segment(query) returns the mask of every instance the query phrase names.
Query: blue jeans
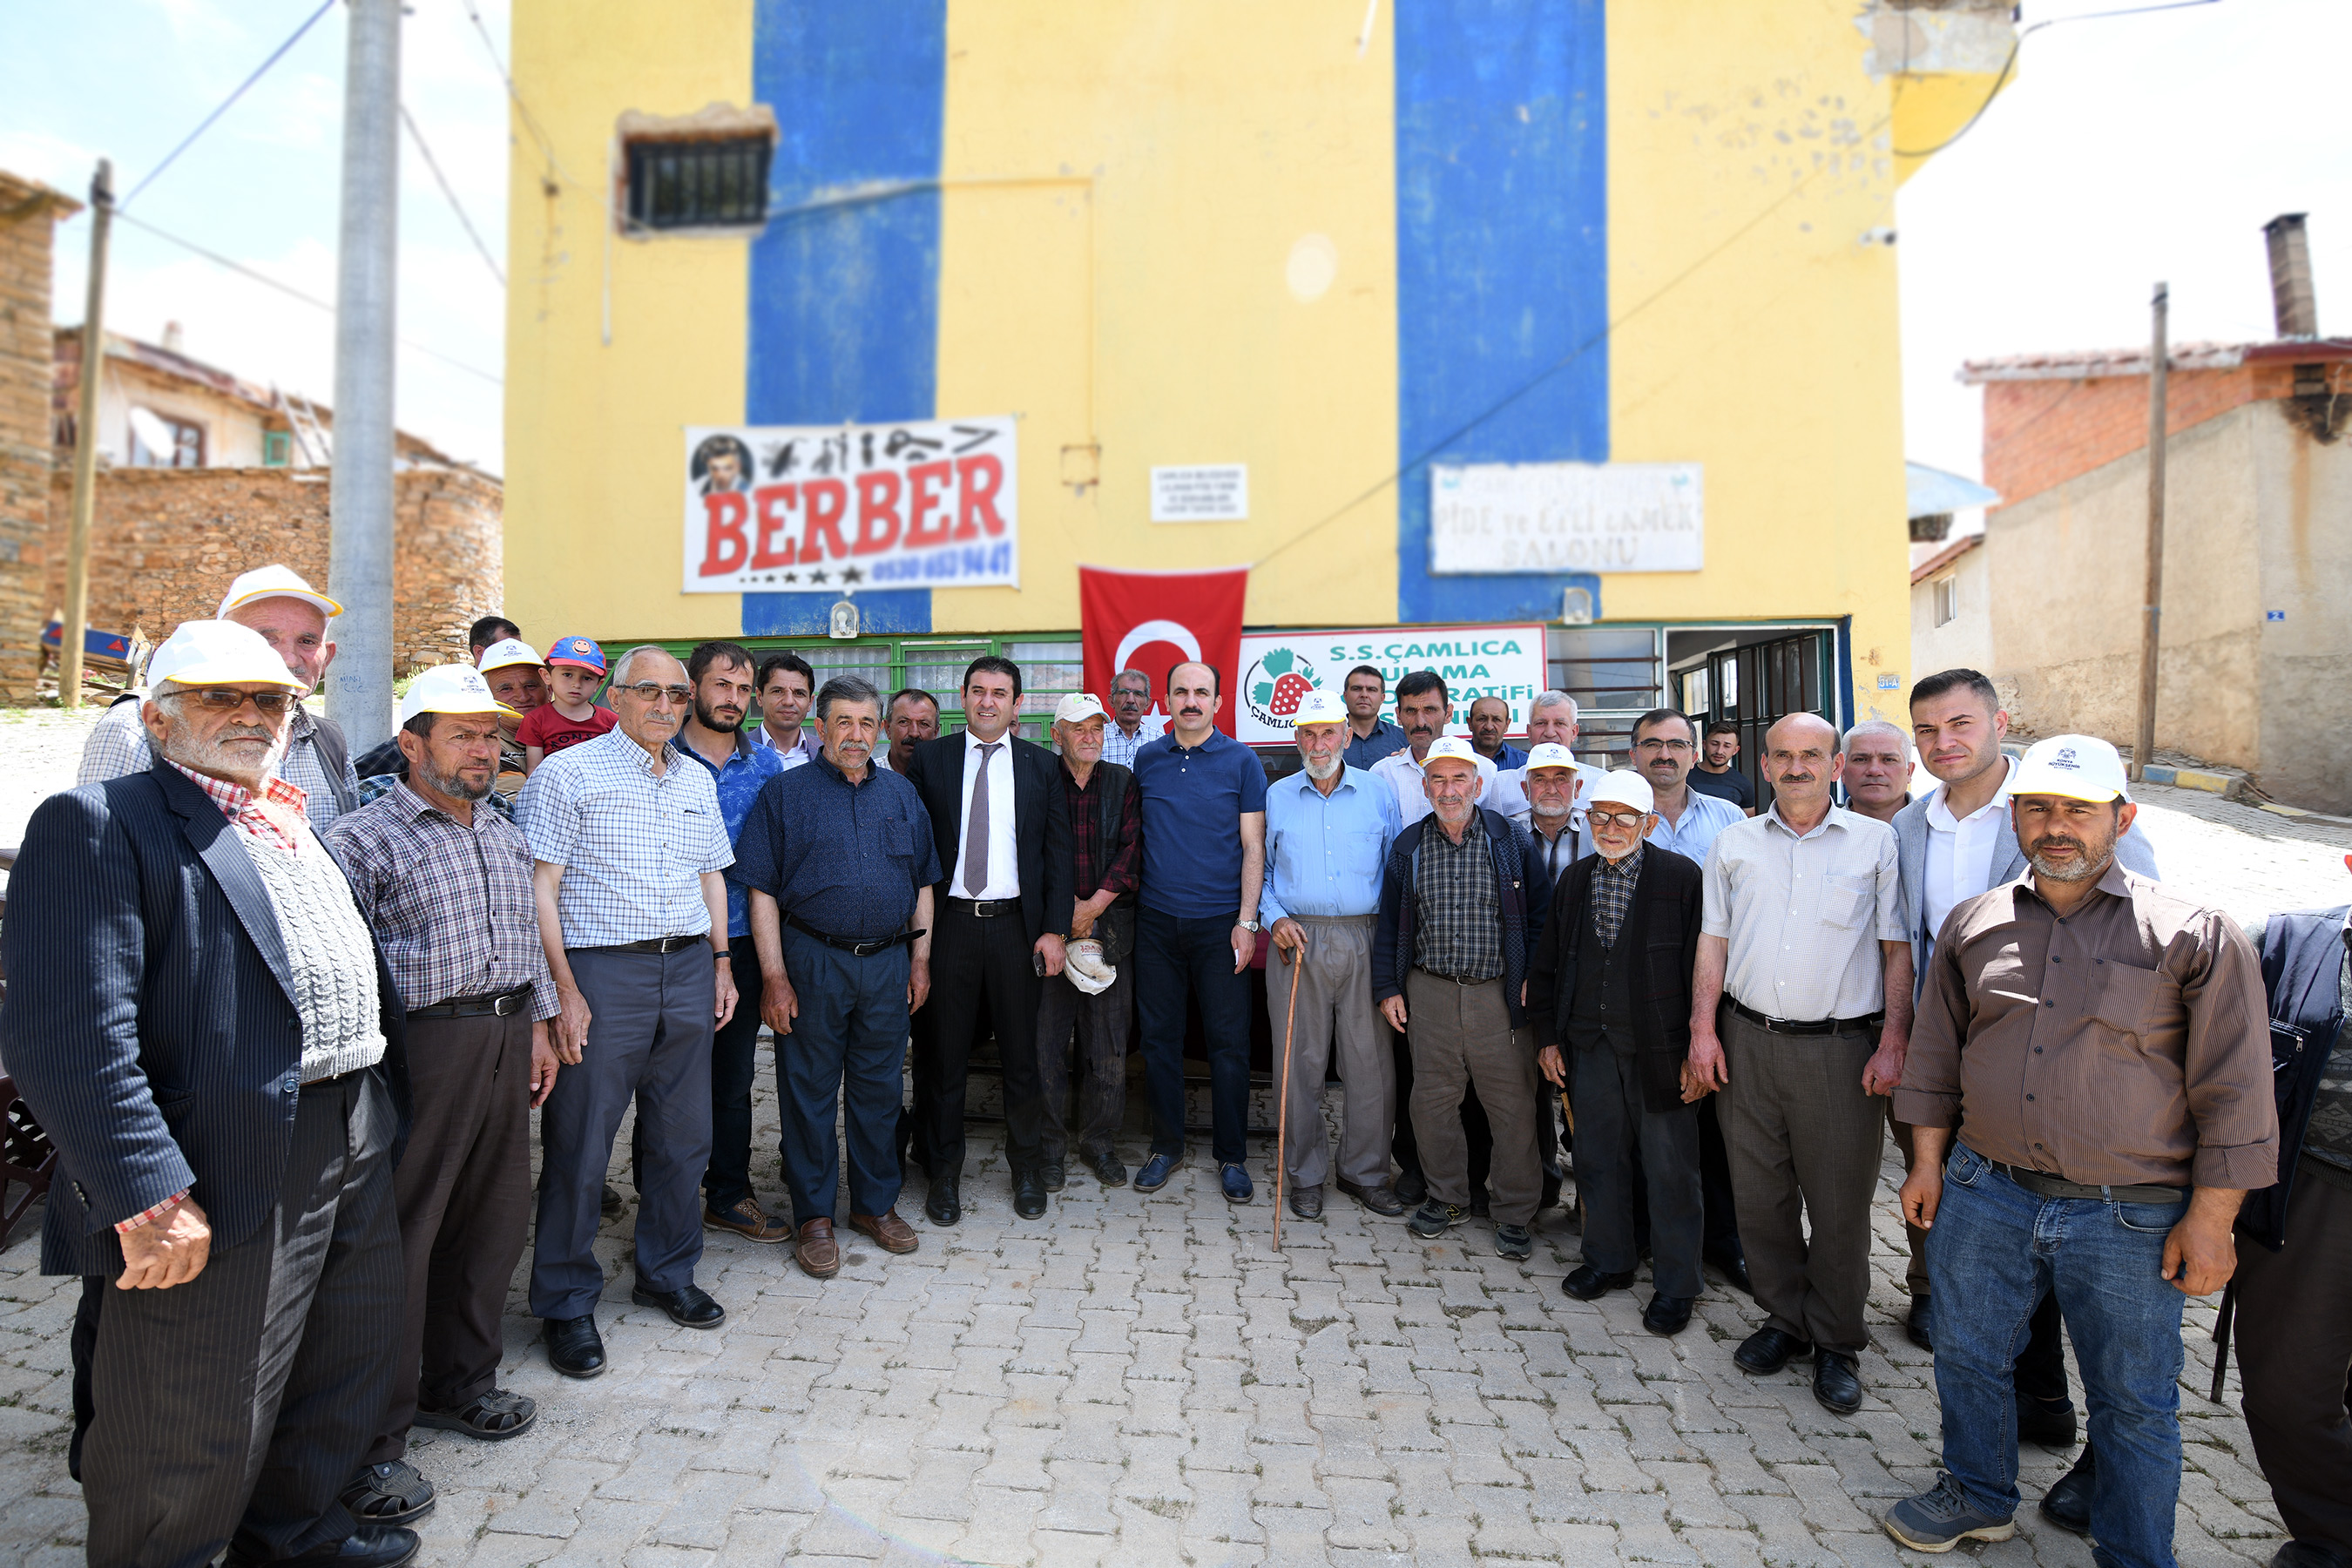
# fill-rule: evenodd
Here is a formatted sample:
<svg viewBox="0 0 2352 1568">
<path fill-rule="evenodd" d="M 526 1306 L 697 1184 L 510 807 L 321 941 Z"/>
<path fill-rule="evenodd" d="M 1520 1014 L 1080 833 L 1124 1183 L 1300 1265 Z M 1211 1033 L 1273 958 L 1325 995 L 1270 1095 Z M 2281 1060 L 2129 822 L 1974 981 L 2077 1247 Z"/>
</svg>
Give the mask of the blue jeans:
<svg viewBox="0 0 2352 1568">
<path fill-rule="evenodd" d="M 2073 1339 L 2087 1396 L 2089 1436 L 2099 1456 L 2091 1507 L 2094 1560 L 2104 1568 L 2170 1568 L 2181 1460 L 2178 1384 L 2184 1360 L 2180 1334 L 2185 1297 L 2159 1274 L 2167 1236 L 2186 1211 L 2185 1201 L 2157 1205 L 2041 1197 L 2021 1187 L 1962 1142 L 1955 1142 L 1927 1248 L 1936 1313 L 1935 1372 L 1942 1412 L 1944 1467 L 1974 1506 L 1997 1518 L 2008 1518 L 2019 1505 L 2014 1365 L 2043 1292 L 2053 1292 Z"/>
<path fill-rule="evenodd" d="M 1138 910 L 1136 965 L 1141 1046 L 1152 1124 L 1152 1153 L 1181 1158 L 1185 1147 L 1185 1096 L 1181 1060 L 1189 995 L 1198 1002 L 1211 1073 L 1214 1156 L 1221 1165 L 1245 1163 L 1248 1107 L 1251 984 L 1249 972 L 1234 973 L 1231 936 L 1236 915 L 1181 918 L 1146 909 Z"/>
</svg>

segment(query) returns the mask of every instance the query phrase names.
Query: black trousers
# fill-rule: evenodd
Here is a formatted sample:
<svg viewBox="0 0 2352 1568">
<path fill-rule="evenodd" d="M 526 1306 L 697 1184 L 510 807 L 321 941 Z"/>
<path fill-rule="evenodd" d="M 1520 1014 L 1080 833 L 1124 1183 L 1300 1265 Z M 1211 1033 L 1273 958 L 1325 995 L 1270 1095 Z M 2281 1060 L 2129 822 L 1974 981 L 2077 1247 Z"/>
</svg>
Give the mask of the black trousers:
<svg viewBox="0 0 2352 1568">
<path fill-rule="evenodd" d="M 1583 1233 L 1583 1261 L 1604 1273 L 1634 1273 L 1639 1260 L 1633 1205 L 1637 1182 L 1647 1195 L 1653 1247 L 1653 1279 L 1659 1295 L 1692 1299 L 1701 1294 L 1702 1201 L 1699 1138 L 1696 1109 L 1685 1104 L 1664 1113 L 1648 1111 L 1643 1103 L 1639 1057 L 1628 1035 L 1622 1043 L 1605 1037 L 1572 1041 L 1567 1051 L 1578 1115 L 1578 1183 L 1588 1206 Z"/>
<path fill-rule="evenodd" d="M 195 1279 L 165 1290 L 114 1290 L 98 1325 L 91 1373 L 95 1414 L 83 1451 L 90 1564 L 200 1568 L 234 1541 L 240 1553 L 268 1561 L 337 1543 L 356 1528 L 338 1495 L 361 1463 L 392 1393 L 401 1331 L 403 1274 L 390 1158 L 397 1121 L 390 1095 L 373 1071 L 360 1071 L 302 1089 L 278 1206 L 253 1236 L 212 1256 Z"/>
<path fill-rule="evenodd" d="M 935 904 L 930 998 L 916 1018 L 928 1021 L 926 1049 L 918 1049 L 918 1079 L 929 1079 L 917 1107 L 919 1120 L 928 1117 L 920 1149 L 932 1179 L 960 1176 L 965 1152 L 964 1123 L 970 1057 L 977 1037 L 983 1000 L 1000 1047 L 1009 1163 L 1016 1173 L 1042 1163 L 1042 1092 L 1035 1052 L 1040 986 L 1031 946 L 1017 913 L 979 918 L 952 899 Z"/>
<path fill-rule="evenodd" d="M 712 1142 L 709 1167 L 703 1178 L 704 1199 L 708 1211 L 722 1212 L 753 1193 L 750 1167 L 752 1124 L 752 1089 L 756 1075 L 756 1046 L 761 1024 L 762 979 L 753 939 L 747 935 L 730 939 L 730 966 L 738 991 L 738 1004 L 729 1022 L 714 1031 L 711 1050 Z"/>
<path fill-rule="evenodd" d="M 2284 1249 L 2273 1255 L 2258 1243 L 2241 1242 L 2235 1281 L 2238 1355 L 2243 1385 L 2243 1406 L 2259 1463 L 2286 1527 L 2295 1541 L 2324 1544 L 2340 1555 L 2352 1555 L 2352 1190 L 2332 1184 L 2305 1162 L 2289 1196 Z"/>
</svg>

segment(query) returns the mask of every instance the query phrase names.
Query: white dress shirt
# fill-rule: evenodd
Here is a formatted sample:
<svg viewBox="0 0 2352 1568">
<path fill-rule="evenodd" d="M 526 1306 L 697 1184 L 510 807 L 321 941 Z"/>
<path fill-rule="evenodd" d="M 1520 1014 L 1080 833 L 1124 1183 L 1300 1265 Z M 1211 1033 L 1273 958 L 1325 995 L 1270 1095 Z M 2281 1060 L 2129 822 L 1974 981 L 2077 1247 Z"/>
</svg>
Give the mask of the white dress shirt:
<svg viewBox="0 0 2352 1568">
<path fill-rule="evenodd" d="M 1409 826 L 1433 812 L 1423 782 L 1423 764 L 1414 760 L 1409 745 L 1377 761 L 1369 771 L 1388 784 L 1396 794 L 1402 826 Z M 1478 772 L 1485 787 L 1475 804 L 1510 815 L 1508 809 L 1497 802 L 1495 786 L 1498 773 L 1489 759 L 1477 758 Z M 1526 804 L 1523 797 L 1517 804 L 1524 810 Z"/>
<path fill-rule="evenodd" d="M 1929 796 L 1926 811 L 1927 829 L 1922 895 L 1927 931 L 1931 940 L 1955 905 L 1989 889 L 1992 884 L 1992 861 L 2010 807 L 2010 784 L 2020 763 L 2016 758 L 2003 757 L 2006 770 L 2001 786 L 1987 803 L 1963 818 L 1955 818 L 1948 807 L 1946 785 L 1938 784 Z"/>
<path fill-rule="evenodd" d="M 1800 837 L 1780 817 L 1776 807 L 1727 826 L 1716 838 L 1705 868 L 1703 933 L 1728 941 L 1725 992 L 1747 1006 L 1774 1018 L 1807 1022 L 1865 1017 L 1879 1011 L 1885 999 L 1881 942 L 1905 942 L 1896 839 L 1887 825 L 1833 805 L 1822 822 Z"/>
<path fill-rule="evenodd" d="M 957 859 L 950 887 L 950 896 L 984 900 L 1013 899 L 1020 896 L 1014 812 L 1014 778 L 1011 754 L 1013 733 L 1009 728 L 993 744 L 995 749 L 988 763 L 990 810 L 987 879 L 983 886 L 975 889 L 969 883 L 967 837 L 973 791 L 980 773 L 981 743 L 968 730 L 962 732 L 966 742 L 959 826 Z"/>
</svg>

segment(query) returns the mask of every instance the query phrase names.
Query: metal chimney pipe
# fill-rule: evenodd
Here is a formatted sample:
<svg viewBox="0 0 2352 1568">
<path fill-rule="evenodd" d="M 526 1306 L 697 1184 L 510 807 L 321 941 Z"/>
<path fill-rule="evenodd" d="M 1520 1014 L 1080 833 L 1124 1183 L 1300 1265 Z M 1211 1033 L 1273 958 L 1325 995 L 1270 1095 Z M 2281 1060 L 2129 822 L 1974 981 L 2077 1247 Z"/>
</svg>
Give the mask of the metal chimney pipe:
<svg viewBox="0 0 2352 1568">
<path fill-rule="evenodd" d="M 2314 283 L 2309 257 L 2305 213 L 2278 216 L 2264 226 L 2273 289 L 2276 331 L 2281 339 L 2314 339 L 2319 335 Z"/>
</svg>

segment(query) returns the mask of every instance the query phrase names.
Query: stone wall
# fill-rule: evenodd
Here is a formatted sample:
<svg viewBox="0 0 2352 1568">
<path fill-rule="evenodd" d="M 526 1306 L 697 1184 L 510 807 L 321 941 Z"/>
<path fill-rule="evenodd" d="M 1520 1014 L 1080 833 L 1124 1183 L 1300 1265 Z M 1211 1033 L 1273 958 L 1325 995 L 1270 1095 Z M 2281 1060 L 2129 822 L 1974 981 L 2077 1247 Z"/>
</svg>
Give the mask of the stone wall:
<svg viewBox="0 0 2352 1568">
<path fill-rule="evenodd" d="M 38 658 L 37 637 L 47 607 L 40 600 L 40 575 L 24 566 L 26 554 L 39 555 L 47 523 L 52 464 L 49 421 L 51 363 L 51 256 L 54 222 L 76 210 L 77 205 L 34 184 L 0 172 L 0 689 L 28 691 Z"/>
<path fill-rule="evenodd" d="M 323 589 L 330 584 L 329 477 L 275 468 L 109 469 L 99 473 L 90 574 L 89 625 L 108 631 L 138 631 L 158 642 L 183 620 L 211 616 L 232 578 L 253 566 L 281 561 Z M 395 476 L 394 676 L 428 665 L 467 658 L 467 630 L 473 619 L 499 609 L 503 594 L 500 534 L 501 492 L 497 481 L 464 469 L 416 466 Z M 42 613 L 60 601 L 70 500 L 70 476 L 61 469 L 50 482 L 47 535 L 36 562 L 47 582 Z"/>
</svg>

